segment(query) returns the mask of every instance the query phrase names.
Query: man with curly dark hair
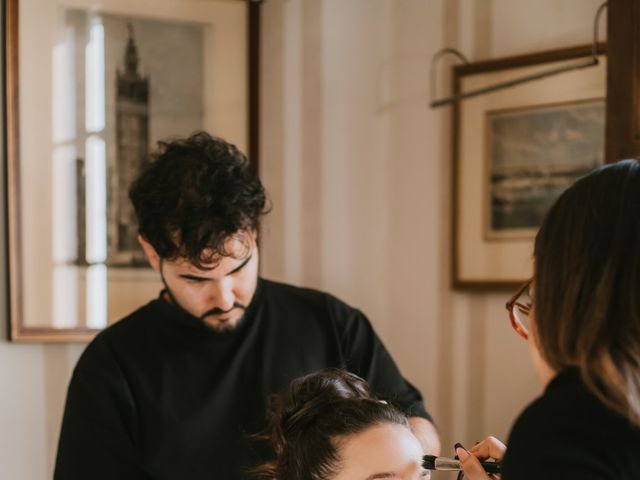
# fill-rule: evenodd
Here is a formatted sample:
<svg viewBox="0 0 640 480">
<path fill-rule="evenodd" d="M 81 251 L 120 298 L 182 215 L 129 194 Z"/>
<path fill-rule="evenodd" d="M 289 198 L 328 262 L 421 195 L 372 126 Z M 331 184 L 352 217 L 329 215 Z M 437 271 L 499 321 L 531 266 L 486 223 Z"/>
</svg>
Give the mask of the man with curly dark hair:
<svg viewBox="0 0 640 480">
<path fill-rule="evenodd" d="M 245 157 L 235 146 L 202 132 L 189 137 L 161 144 L 152 161 L 129 189 L 139 224 L 139 240 L 154 270 L 158 272 L 165 286 L 159 297 L 100 333 L 84 352 L 75 369 L 69 388 L 56 463 L 55 479 L 247 479 L 250 468 L 265 460 L 265 452 L 258 451 L 249 437 L 265 428 L 265 414 L 270 394 L 283 390 L 294 378 L 328 367 L 344 368 L 366 379 L 376 397 L 384 398 L 410 416 L 411 427 L 428 453 L 439 450 L 438 438 L 418 391 L 403 378 L 364 314 L 325 293 L 269 281 L 258 276 L 260 218 L 267 212 L 264 188 Z"/>
<path fill-rule="evenodd" d="M 257 237 L 261 215 L 266 213 L 265 191 L 259 179 L 252 171 L 244 155 L 233 145 L 204 133 L 199 133 L 187 139 L 162 144 L 160 152 L 155 155 L 155 159 L 131 186 L 130 195 L 139 222 L 139 240 L 153 268 L 160 273 L 169 300 L 213 329 L 220 331 L 230 330 L 237 326 L 251 300 L 257 285 L 258 256 Z"/>
</svg>

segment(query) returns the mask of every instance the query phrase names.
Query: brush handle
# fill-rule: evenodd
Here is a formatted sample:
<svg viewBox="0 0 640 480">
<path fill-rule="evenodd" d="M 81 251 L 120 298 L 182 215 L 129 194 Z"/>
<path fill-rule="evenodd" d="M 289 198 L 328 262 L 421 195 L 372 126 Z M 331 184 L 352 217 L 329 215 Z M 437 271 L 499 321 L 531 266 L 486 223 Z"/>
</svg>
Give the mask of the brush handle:
<svg viewBox="0 0 640 480">
<path fill-rule="evenodd" d="M 461 470 L 460 462 L 459 460 L 445 457 L 437 457 L 428 455 L 424 457 L 423 467 L 429 470 L 454 471 Z M 480 461 L 481 465 L 487 473 L 497 474 L 501 473 L 501 462 L 496 462 Z"/>
<path fill-rule="evenodd" d="M 482 466 L 487 473 L 500 474 L 501 472 L 501 463 L 499 462 L 490 462 L 482 461 L 480 462 Z"/>
</svg>

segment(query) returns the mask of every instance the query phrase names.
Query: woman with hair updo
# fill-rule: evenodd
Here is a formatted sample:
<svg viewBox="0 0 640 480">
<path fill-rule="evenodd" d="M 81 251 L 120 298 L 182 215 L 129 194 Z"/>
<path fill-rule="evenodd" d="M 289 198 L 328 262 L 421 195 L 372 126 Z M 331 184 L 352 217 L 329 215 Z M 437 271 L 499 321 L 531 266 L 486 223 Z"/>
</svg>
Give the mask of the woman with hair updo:
<svg viewBox="0 0 640 480">
<path fill-rule="evenodd" d="M 640 480 L 640 161 L 626 160 L 599 168 L 577 182 L 563 193 L 548 213 L 536 237 L 534 251 L 534 278 L 525 284 L 507 304 L 512 325 L 521 336 L 528 340 L 532 361 L 545 390 L 519 417 L 511 431 L 507 448 L 495 438 L 489 437 L 468 451 L 461 447 L 457 448 L 466 479 L 481 480 L 488 479 L 477 459 L 503 459 L 502 480 L 565 479 Z"/>
<path fill-rule="evenodd" d="M 269 441 L 275 453 L 275 459 L 254 469 L 256 476 L 264 479 L 275 480 L 362 480 L 385 479 L 412 480 L 425 477 L 429 474 L 421 467 L 423 450 L 418 440 L 410 430 L 407 416 L 393 406 L 370 395 L 367 383 L 356 375 L 338 369 L 327 369 L 294 380 L 285 394 L 273 396 L 268 415 L 268 425 L 266 433 L 259 438 Z"/>
</svg>

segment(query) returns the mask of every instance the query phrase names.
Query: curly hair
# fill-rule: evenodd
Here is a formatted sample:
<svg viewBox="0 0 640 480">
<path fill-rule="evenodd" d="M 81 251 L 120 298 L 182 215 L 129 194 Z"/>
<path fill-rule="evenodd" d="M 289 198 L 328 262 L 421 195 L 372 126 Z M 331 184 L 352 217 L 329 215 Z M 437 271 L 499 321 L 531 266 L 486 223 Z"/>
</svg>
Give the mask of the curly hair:
<svg viewBox="0 0 640 480">
<path fill-rule="evenodd" d="M 256 173 L 252 170 L 246 157 L 232 144 L 203 132 L 198 132 L 189 137 L 158 143 L 158 149 L 151 155 L 152 161 L 140 174 L 130 188 L 129 195 L 134 207 L 139 225 L 139 234 L 151 244 L 161 258 L 172 260 L 181 257 L 202 268 L 220 256 L 232 255 L 225 247 L 228 239 L 238 236 L 248 248 L 249 237 L 241 233 L 252 231 L 259 233 L 260 217 L 267 212 L 265 191 Z"/>
<path fill-rule="evenodd" d="M 267 418 L 267 430 L 258 438 L 270 442 L 275 458 L 257 467 L 252 473 L 258 477 L 270 480 L 325 480 L 334 477 L 340 464 L 336 440 L 340 437 L 359 433 L 372 426 L 388 423 L 409 427 L 407 416 L 393 406 L 378 400 L 370 394 L 367 383 L 358 376 L 339 369 L 326 369 L 294 380 L 285 394 L 272 396 Z"/>
</svg>

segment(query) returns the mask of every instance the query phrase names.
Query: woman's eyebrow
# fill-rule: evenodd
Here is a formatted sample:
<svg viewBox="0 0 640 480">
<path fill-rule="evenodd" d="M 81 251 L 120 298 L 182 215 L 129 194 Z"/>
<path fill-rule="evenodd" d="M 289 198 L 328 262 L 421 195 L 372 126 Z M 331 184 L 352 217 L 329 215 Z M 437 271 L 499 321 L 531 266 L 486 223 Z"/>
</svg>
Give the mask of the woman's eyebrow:
<svg viewBox="0 0 640 480">
<path fill-rule="evenodd" d="M 384 479 L 393 478 L 397 478 L 397 474 L 393 472 L 379 472 L 381 473 L 376 473 L 371 475 L 366 478 L 366 480 Z"/>
</svg>

